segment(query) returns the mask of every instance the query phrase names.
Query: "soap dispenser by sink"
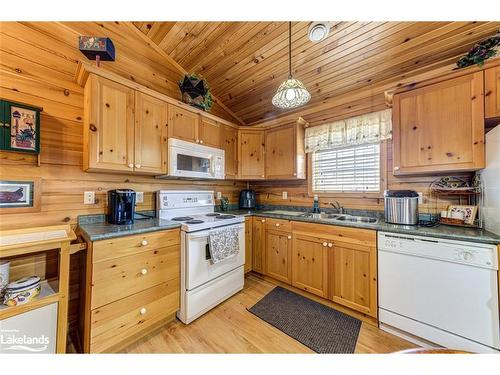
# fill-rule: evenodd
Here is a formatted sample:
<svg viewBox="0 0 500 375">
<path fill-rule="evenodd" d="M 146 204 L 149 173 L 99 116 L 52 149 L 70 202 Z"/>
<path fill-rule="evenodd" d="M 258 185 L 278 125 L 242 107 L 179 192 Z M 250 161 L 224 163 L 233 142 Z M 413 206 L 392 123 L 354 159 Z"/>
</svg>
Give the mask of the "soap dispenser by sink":
<svg viewBox="0 0 500 375">
<path fill-rule="evenodd" d="M 319 199 L 318 195 L 314 195 L 313 208 L 313 216 L 314 218 L 318 218 L 320 215 Z"/>
</svg>

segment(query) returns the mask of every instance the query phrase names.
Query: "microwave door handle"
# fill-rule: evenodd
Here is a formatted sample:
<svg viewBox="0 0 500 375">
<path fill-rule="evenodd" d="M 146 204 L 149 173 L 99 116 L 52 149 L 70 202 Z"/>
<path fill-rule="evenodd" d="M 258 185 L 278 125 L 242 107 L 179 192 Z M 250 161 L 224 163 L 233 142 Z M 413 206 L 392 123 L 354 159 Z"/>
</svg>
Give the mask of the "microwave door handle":
<svg viewBox="0 0 500 375">
<path fill-rule="evenodd" d="M 210 159 L 211 160 L 210 165 L 210 172 L 212 177 L 215 177 L 215 170 L 216 158 L 213 154 Z"/>
</svg>

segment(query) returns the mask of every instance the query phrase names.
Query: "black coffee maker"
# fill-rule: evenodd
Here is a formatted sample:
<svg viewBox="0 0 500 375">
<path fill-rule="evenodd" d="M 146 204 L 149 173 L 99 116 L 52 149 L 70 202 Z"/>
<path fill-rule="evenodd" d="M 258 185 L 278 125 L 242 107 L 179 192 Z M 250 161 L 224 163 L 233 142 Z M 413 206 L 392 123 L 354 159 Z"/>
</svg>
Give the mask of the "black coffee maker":
<svg viewBox="0 0 500 375">
<path fill-rule="evenodd" d="M 245 189 L 241 191 L 240 190 L 239 203 L 239 208 L 242 209 L 255 209 L 256 201 L 256 195 L 254 190 L 250 189 Z"/>
<path fill-rule="evenodd" d="M 135 202 L 136 194 L 134 190 L 128 189 L 122 189 L 118 190 L 112 190 L 108 191 L 108 213 L 107 217 L 108 223 L 115 224 L 133 224 L 134 220 L 135 208 Z"/>
</svg>

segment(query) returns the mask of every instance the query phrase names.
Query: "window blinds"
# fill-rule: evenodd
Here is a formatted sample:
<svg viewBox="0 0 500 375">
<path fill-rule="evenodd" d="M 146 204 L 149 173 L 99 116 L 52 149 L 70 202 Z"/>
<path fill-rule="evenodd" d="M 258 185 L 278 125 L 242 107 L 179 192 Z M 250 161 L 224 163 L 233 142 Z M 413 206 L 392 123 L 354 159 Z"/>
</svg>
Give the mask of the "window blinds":
<svg viewBox="0 0 500 375">
<path fill-rule="evenodd" d="M 349 146 L 343 148 L 331 149 L 317 151 L 312 154 L 312 187 L 314 192 L 380 192 L 380 143 L 377 143 Z"/>
</svg>

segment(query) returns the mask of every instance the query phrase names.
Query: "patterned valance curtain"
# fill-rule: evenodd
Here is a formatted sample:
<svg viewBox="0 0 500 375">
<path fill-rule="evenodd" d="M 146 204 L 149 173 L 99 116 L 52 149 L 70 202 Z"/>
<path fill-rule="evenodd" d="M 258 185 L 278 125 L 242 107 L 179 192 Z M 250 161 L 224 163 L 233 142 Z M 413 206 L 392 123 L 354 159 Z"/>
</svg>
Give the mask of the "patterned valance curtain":
<svg viewBox="0 0 500 375">
<path fill-rule="evenodd" d="M 306 128 L 305 133 L 305 148 L 307 153 L 313 152 L 326 149 L 339 148 L 351 145 L 358 145 L 379 142 L 383 140 L 392 138 L 392 114 L 390 108 L 385 110 L 371 113 L 323 125 Z"/>
</svg>

